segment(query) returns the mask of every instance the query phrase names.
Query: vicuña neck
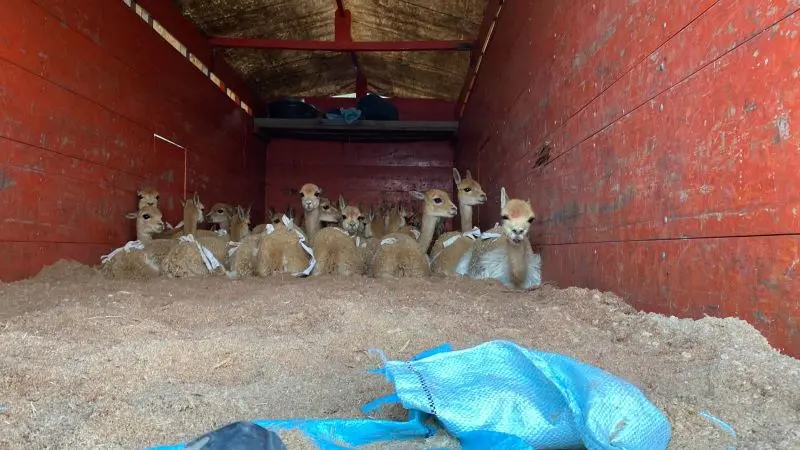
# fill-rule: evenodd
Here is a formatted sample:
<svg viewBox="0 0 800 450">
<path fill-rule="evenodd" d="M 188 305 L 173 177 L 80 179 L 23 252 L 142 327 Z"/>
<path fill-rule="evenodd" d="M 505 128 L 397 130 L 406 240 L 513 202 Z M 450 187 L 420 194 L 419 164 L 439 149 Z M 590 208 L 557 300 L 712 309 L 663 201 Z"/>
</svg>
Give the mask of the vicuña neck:
<svg viewBox="0 0 800 450">
<path fill-rule="evenodd" d="M 137 230 L 137 240 L 142 243 L 149 242 L 153 240 L 152 234 L 151 233 Z"/>
<path fill-rule="evenodd" d="M 192 203 L 192 205 L 187 205 L 184 209 L 183 227 L 185 236 L 191 234 L 196 236 L 197 232 L 197 210 Z"/>
<path fill-rule="evenodd" d="M 309 240 L 312 241 L 316 233 L 321 227 L 321 222 L 320 218 L 321 214 L 319 208 L 316 208 L 311 211 L 305 211 L 303 223 L 303 227 L 306 234 Z"/>
<path fill-rule="evenodd" d="M 249 234 L 249 230 L 246 224 L 237 221 L 230 226 L 232 227 L 228 231 L 230 235 L 230 239 L 235 242 L 241 242 L 241 240 Z"/>
<path fill-rule="evenodd" d="M 522 242 L 518 244 L 513 244 L 506 238 L 506 249 L 509 267 L 508 268 L 511 281 L 515 287 L 523 286 L 527 275 L 526 252 L 526 242 Z"/>
<path fill-rule="evenodd" d="M 419 245 L 423 252 L 427 253 L 429 247 L 433 239 L 433 237 L 437 224 L 440 219 L 438 217 L 426 214 L 422 216 L 421 232 L 420 236 L 418 240 Z"/>
<path fill-rule="evenodd" d="M 466 233 L 472 230 L 473 224 L 473 206 L 460 202 L 459 207 L 460 218 L 461 224 L 461 231 Z"/>
</svg>

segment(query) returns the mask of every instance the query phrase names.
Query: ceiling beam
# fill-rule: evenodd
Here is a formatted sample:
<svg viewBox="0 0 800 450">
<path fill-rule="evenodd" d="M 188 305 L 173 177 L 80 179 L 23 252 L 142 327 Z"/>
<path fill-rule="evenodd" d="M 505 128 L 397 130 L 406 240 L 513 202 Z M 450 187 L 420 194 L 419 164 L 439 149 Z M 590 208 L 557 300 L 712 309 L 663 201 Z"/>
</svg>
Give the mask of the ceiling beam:
<svg viewBox="0 0 800 450">
<path fill-rule="evenodd" d="M 374 41 L 370 42 L 364 41 L 359 42 L 335 41 L 286 40 L 231 37 L 214 37 L 207 40 L 210 46 L 224 48 L 247 48 L 281 50 L 316 51 L 347 52 L 387 52 L 410 51 L 471 51 L 476 41 Z"/>
<path fill-rule="evenodd" d="M 335 42 L 353 43 L 351 27 L 352 23 L 350 11 L 345 9 L 342 0 L 336 0 L 337 7 L 334 19 L 335 31 Z M 368 88 L 368 84 L 367 79 L 359 60 L 358 53 L 354 51 L 349 52 L 354 69 L 355 75 L 355 85 L 357 98 L 361 98 L 366 95 Z"/>
<path fill-rule="evenodd" d="M 477 79 L 479 70 L 485 53 L 494 33 L 495 27 L 497 23 L 504 4 L 504 0 L 490 0 L 486 5 L 482 24 L 479 31 L 478 38 L 482 41 L 482 45 L 476 47 L 471 53 L 469 70 L 458 99 L 456 103 L 456 118 L 460 119 L 463 114 Z"/>
</svg>

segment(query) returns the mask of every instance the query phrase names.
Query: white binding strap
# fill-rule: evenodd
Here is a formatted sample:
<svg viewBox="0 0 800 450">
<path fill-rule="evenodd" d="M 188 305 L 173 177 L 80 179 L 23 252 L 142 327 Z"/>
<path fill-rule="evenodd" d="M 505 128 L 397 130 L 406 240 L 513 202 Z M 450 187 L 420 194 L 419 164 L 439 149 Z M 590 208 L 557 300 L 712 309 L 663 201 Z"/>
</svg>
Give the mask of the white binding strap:
<svg viewBox="0 0 800 450">
<path fill-rule="evenodd" d="M 203 246 L 197 241 L 195 239 L 193 235 L 189 234 L 190 235 L 178 237 L 180 241 L 194 243 L 197 247 L 199 251 L 204 264 L 210 272 L 221 266 L 219 262 L 215 257 L 212 252 Z"/>
<path fill-rule="evenodd" d="M 312 248 L 305 243 L 306 239 L 304 235 L 300 231 L 295 228 L 292 228 L 299 238 L 299 242 L 302 248 L 309 254 L 311 258 L 309 264 L 307 268 L 301 272 L 297 272 L 292 275 L 296 277 L 303 276 L 308 276 L 314 268 L 316 261 Z M 286 217 L 284 214 L 284 218 Z"/>
<path fill-rule="evenodd" d="M 114 256 L 123 251 L 128 252 L 134 249 L 139 250 L 143 250 L 144 246 L 139 240 L 136 240 L 127 242 L 123 247 L 118 248 L 114 250 L 110 253 L 106 255 L 101 255 L 101 264 L 104 264 L 111 260 Z"/>
<path fill-rule="evenodd" d="M 231 247 L 227 250 L 228 257 L 232 257 L 236 251 L 237 251 L 241 244 L 241 242 L 230 241 L 227 246 Z"/>
<path fill-rule="evenodd" d="M 463 235 L 472 239 L 475 239 L 480 238 L 482 234 L 480 228 L 476 226 L 471 231 L 463 233 Z"/>
<path fill-rule="evenodd" d="M 447 248 L 457 241 L 456 240 L 463 236 L 461 235 L 456 235 L 449 238 L 442 243 L 443 247 L 443 248 Z"/>
</svg>

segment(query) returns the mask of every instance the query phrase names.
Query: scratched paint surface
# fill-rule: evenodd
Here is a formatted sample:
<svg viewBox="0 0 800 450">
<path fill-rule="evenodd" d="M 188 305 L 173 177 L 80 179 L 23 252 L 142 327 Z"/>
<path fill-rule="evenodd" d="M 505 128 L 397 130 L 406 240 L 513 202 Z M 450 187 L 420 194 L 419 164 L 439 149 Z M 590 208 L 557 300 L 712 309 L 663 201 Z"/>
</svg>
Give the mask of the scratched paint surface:
<svg viewBox="0 0 800 450">
<path fill-rule="evenodd" d="M 457 166 L 472 169 L 489 193 L 490 203 L 478 212 L 483 227 L 493 224 L 499 213 L 499 186 L 505 186 L 512 196 L 530 197 L 540 219 L 532 229 L 532 241 L 542 249 L 545 276 L 560 283 L 614 290 L 640 308 L 687 317 L 736 315 L 750 322 L 781 350 L 800 357 L 800 280 L 797 275 L 800 263 L 800 144 L 795 127 L 800 120 L 800 6 L 798 0 L 741 1 L 655 2 L 506 2 L 462 122 L 457 152 Z"/>
<path fill-rule="evenodd" d="M 42 0 L 10 0 L 5 9 L 14 13 L 0 15 L 0 143 L 0 208 L 3 212 L 0 234 L 0 280 L 15 280 L 35 274 L 43 266 L 64 257 L 95 265 L 101 255 L 135 237 L 134 224 L 123 216 L 136 208 L 135 190 L 143 184 L 155 184 L 162 193 L 160 202 L 166 218 L 175 224 L 180 218 L 185 172 L 188 176 L 188 191 L 197 191 L 205 203 L 227 200 L 252 205 L 256 217 L 263 216 L 264 143 L 251 138 L 251 121 L 236 105 L 121 2 Z M 154 138 L 154 132 L 187 148 L 189 152 Z"/>
</svg>

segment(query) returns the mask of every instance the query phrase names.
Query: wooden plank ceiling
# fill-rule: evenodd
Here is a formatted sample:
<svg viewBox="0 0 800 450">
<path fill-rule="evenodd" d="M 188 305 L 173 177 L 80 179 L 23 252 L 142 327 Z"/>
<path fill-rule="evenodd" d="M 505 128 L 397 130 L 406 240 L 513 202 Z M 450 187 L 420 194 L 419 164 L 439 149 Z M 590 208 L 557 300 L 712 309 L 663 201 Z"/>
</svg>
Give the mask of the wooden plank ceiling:
<svg viewBox="0 0 800 450">
<path fill-rule="evenodd" d="M 476 41 L 487 0 L 250 0 L 174 0 L 177 8 L 209 38 L 243 38 L 269 40 L 332 41 L 336 38 L 336 16 L 345 10 L 349 12 L 350 36 L 355 42 L 416 41 Z M 449 50 L 423 51 L 388 51 L 358 52 L 356 58 L 349 52 L 252 48 L 218 48 L 219 52 L 263 100 L 284 97 L 319 97 L 356 92 L 356 65 L 366 80 L 368 90 L 385 96 L 408 98 L 428 98 L 456 101 L 469 71 L 470 52 Z"/>
</svg>

